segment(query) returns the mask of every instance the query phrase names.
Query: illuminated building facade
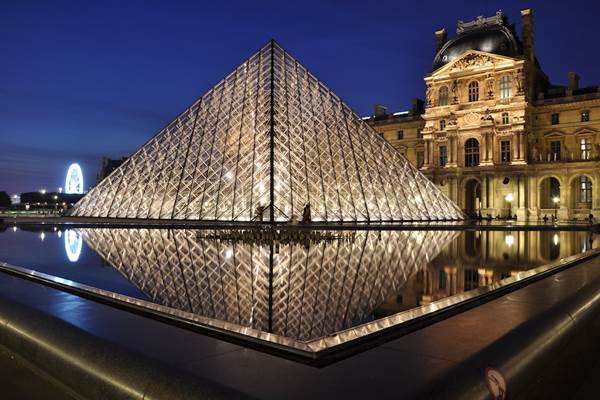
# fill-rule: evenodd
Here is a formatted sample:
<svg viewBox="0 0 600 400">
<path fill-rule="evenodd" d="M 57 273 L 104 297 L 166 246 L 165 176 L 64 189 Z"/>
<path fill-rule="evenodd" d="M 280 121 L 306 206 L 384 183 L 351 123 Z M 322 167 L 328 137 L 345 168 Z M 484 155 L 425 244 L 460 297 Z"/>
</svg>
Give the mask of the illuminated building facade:
<svg viewBox="0 0 600 400">
<path fill-rule="evenodd" d="M 149 219 L 171 219 L 217 221 L 257 221 L 280 222 L 303 220 L 340 222 L 367 221 L 408 221 L 455 220 L 464 218 L 460 209 L 438 188 L 294 58 L 272 40 L 215 86 L 90 191 L 73 209 L 72 216 Z"/>
<path fill-rule="evenodd" d="M 448 39 L 445 28 L 435 32 L 437 52 L 433 62 L 432 72 L 425 76 L 426 98 L 424 111 L 415 106 L 410 112 L 388 114 L 382 106 L 376 106 L 375 115 L 364 119 L 400 151 L 468 214 L 497 217 L 516 215 L 521 220 L 536 220 L 556 216 L 560 219 L 586 219 L 590 213 L 600 216 L 600 86 L 579 87 L 579 77 L 574 73 L 569 73 L 567 86 L 551 85 L 535 55 L 533 10 L 521 10 L 523 31 L 520 39 L 514 28 L 500 11 L 491 17 L 481 17 L 469 22 L 458 21 L 456 38 Z"/>
</svg>

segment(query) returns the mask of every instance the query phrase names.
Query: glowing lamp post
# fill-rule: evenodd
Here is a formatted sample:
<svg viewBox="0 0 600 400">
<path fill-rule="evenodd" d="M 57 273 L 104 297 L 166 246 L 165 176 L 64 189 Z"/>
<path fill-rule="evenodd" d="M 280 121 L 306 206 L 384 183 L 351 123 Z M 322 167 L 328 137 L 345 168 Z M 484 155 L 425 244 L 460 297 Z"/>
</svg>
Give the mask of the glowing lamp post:
<svg viewBox="0 0 600 400">
<path fill-rule="evenodd" d="M 514 199 L 513 195 L 514 194 L 510 193 L 505 196 L 505 199 L 508 204 L 508 211 L 509 219 L 512 218 L 512 210 L 511 208 L 512 202 Z"/>
<path fill-rule="evenodd" d="M 552 198 L 552 200 L 554 204 L 554 219 L 557 220 L 557 212 L 558 204 L 560 200 L 558 196 L 556 196 Z"/>
</svg>

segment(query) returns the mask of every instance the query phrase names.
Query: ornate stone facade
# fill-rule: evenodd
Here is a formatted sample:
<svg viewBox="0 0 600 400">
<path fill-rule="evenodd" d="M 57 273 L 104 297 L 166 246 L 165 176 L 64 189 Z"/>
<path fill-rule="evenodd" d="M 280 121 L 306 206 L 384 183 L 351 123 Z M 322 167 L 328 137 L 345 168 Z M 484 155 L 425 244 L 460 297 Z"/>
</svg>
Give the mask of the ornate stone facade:
<svg viewBox="0 0 600 400">
<path fill-rule="evenodd" d="M 535 56 L 533 44 L 533 11 L 528 9 L 521 11 L 523 30 L 522 39 L 518 37 L 501 12 L 490 18 L 479 18 L 471 22 L 459 22 L 456 39 L 447 40 L 445 29 L 436 32 L 438 52 L 434 61 L 434 70 L 425 77 L 426 91 L 425 109 L 420 113 L 414 109 L 410 113 L 370 117 L 369 122 L 437 184 L 467 213 L 504 217 L 515 214 L 521 220 L 551 219 L 555 216 L 561 219 L 586 219 L 590 213 L 600 218 L 600 87 L 579 88 L 577 74 L 569 73 L 569 86 L 551 85 Z"/>
</svg>

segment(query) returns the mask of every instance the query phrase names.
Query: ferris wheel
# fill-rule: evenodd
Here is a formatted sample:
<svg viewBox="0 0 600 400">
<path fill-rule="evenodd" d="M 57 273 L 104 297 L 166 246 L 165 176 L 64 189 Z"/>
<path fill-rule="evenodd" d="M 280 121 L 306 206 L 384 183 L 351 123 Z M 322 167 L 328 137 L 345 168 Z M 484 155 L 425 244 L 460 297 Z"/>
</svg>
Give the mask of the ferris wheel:
<svg viewBox="0 0 600 400">
<path fill-rule="evenodd" d="M 67 171 L 65 189 L 65 193 L 70 194 L 82 194 L 84 189 L 83 182 L 83 177 L 81 167 L 76 163 L 72 163 Z"/>
</svg>

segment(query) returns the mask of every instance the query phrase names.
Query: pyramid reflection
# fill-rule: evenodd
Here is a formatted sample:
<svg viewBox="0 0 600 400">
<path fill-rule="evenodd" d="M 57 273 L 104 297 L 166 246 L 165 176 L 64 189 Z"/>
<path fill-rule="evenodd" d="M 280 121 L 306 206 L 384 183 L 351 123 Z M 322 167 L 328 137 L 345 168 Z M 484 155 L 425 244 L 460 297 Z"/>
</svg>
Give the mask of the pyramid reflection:
<svg viewBox="0 0 600 400">
<path fill-rule="evenodd" d="M 327 240 L 314 239 L 299 241 L 275 239 L 268 243 L 253 244 L 216 231 L 150 229 L 81 229 L 82 235 L 87 244 L 157 304 L 215 319 L 303 341 L 323 337 L 373 319 L 373 312 L 386 298 L 397 293 L 411 275 L 424 268 L 458 233 L 451 231 L 357 231 L 341 233 L 323 233 Z"/>
</svg>

